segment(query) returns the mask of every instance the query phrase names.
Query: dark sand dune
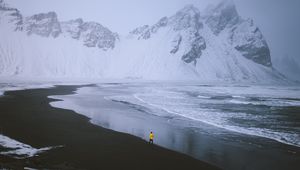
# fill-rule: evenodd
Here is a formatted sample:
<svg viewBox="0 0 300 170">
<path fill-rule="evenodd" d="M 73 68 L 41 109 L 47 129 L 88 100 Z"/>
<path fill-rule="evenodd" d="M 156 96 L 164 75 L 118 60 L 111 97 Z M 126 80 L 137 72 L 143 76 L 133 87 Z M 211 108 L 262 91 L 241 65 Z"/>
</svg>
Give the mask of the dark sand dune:
<svg viewBox="0 0 300 170">
<path fill-rule="evenodd" d="M 41 154 L 37 157 L 29 158 L 20 160 L 0 155 L 0 168 L 23 169 L 23 167 L 55 169 L 138 169 L 140 170 L 149 169 L 219 169 L 208 164 L 179 153 L 156 146 L 151 146 L 145 141 L 133 136 L 102 128 L 91 124 L 87 118 L 69 110 L 52 108 L 48 103 L 54 100 L 46 97 L 52 95 L 56 95 L 71 94 L 78 86 L 58 86 L 50 89 L 39 89 L 5 92 L 5 96 L 0 97 L 0 127 L 3 134 L 9 137 L 37 148 L 51 146 L 64 145 L 64 147 L 55 149 Z"/>
</svg>

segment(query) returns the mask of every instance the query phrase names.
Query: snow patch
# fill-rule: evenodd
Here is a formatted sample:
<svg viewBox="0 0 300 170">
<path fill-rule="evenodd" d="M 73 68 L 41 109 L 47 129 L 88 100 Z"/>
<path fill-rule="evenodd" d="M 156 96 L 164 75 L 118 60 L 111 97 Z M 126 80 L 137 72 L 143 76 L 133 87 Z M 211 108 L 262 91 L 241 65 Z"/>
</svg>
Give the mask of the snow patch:
<svg viewBox="0 0 300 170">
<path fill-rule="evenodd" d="M 31 157 L 36 156 L 41 153 L 48 151 L 52 149 L 63 147 L 62 145 L 58 146 L 46 147 L 38 149 L 31 146 L 27 144 L 25 144 L 10 138 L 1 134 L 0 135 L 0 146 L 1 146 L 7 150 L 8 151 L 1 151 L 0 154 L 10 156 L 19 159 Z"/>
</svg>

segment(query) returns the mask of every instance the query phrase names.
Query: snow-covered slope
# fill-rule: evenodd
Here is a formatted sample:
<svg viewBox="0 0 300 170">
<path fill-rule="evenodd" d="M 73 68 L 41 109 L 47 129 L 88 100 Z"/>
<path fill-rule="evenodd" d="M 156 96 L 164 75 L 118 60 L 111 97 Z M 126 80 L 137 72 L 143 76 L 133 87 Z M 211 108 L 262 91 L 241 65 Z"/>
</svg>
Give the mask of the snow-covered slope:
<svg viewBox="0 0 300 170">
<path fill-rule="evenodd" d="M 290 79 L 295 81 L 300 82 L 300 68 L 299 61 L 296 61 L 293 57 L 286 55 L 285 57 L 281 58 L 277 58 L 277 61 L 273 63 L 277 64 L 275 67 L 281 72 L 279 73 L 281 73 L 285 75 Z M 277 63 L 281 63 L 279 64 Z"/>
<path fill-rule="evenodd" d="M 234 4 L 224 2 L 202 13 L 194 5 L 188 5 L 170 17 L 164 17 L 152 26 L 146 25 L 135 29 L 126 36 L 121 36 L 96 22 L 85 22 L 81 19 L 60 22 L 55 12 L 44 13 L 24 18 L 17 9 L 9 8 L 0 0 L 0 75 L 33 78 L 59 78 L 63 77 L 74 78 L 114 78 L 118 79 L 129 78 L 160 80 L 189 80 L 243 82 L 278 82 L 284 79 L 272 66 L 269 48 L 261 33 L 251 20 L 242 20 L 236 11 Z"/>
</svg>

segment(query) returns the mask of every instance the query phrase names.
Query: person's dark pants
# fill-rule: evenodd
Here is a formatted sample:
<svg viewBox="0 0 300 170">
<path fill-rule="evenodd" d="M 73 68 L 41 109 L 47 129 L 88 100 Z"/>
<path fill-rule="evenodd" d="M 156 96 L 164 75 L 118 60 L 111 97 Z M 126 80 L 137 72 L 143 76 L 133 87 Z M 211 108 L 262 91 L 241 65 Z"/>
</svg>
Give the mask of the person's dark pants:
<svg viewBox="0 0 300 170">
<path fill-rule="evenodd" d="M 149 144 L 153 144 L 153 139 L 150 139 L 149 142 Z"/>
</svg>

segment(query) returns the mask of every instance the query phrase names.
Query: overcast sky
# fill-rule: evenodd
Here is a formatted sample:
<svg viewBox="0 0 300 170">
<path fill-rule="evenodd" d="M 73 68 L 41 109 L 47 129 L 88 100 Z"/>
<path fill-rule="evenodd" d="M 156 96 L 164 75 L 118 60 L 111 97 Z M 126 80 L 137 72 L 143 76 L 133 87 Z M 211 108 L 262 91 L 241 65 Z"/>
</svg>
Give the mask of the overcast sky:
<svg viewBox="0 0 300 170">
<path fill-rule="evenodd" d="M 161 17 L 173 15 L 178 10 L 187 4 L 194 4 L 202 11 L 208 4 L 217 2 L 220 0 L 4 0 L 9 4 L 19 9 L 26 16 L 41 12 L 54 11 L 57 13 L 60 20 L 65 20 L 74 19 L 80 17 L 87 21 L 96 21 L 112 30 L 121 34 L 127 34 L 128 32 L 136 27 L 146 24 L 152 24 L 158 21 Z M 275 60 L 284 56 L 288 55 L 294 58 L 300 63 L 300 58 L 299 54 L 300 46 L 300 0 L 234 0 L 241 16 L 245 18 L 253 18 L 255 22 L 260 28 L 265 36 L 271 49 L 273 60 Z"/>
</svg>

